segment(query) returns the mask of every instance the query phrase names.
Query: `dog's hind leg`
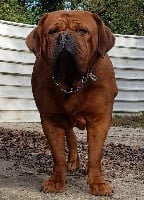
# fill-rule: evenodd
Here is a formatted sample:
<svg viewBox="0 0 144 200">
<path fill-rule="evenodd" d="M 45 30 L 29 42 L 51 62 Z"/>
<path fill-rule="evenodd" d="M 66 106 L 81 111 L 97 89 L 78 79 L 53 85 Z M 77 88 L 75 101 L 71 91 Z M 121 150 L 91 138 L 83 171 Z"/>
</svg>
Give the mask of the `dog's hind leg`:
<svg viewBox="0 0 144 200">
<path fill-rule="evenodd" d="M 77 142 L 75 133 L 74 133 L 72 128 L 70 129 L 69 129 L 65 131 L 67 144 L 68 146 L 68 163 L 67 161 L 68 170 L 74 171 L 75 170 L 79 167 L 79 158 L 77 150 Z"/>
</svg>

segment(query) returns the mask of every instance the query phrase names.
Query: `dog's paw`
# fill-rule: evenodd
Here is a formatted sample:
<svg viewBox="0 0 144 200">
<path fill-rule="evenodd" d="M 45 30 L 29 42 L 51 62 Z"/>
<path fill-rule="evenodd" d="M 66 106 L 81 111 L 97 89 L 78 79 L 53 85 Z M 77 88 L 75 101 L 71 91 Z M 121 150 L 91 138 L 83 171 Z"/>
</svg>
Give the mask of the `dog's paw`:
<svg viewBox="0 0 144 200">
<path fill-rule="evenodd" d="M 71 171 L 76 171 L 79 167 L 80 163 L 79 162 L 79 158 L 75 159 L 72 159 L 68 160 L 67 165 L 68 170 Z"/>
<path fill-rule="evenodd" d="M 69 158 L 67 162 L 67 169 L 70 171 L 75 171 L 79 168 L 80 164 L 79 157 L 78 156 L 74 156 L 76 157 Z"/>
<path fill-rule="evenodd" d="M 63 192 L 64 190 L 65 185 L 65 181 L 63 179 L 49 178 L 48 180 L 44 181 L 44 182 L 41 186 L 41 191 L 45 192 L 43 193 L 54 192 Z"/>
<path fill-rule="evenodd" d="M 111 196 L 113 192 L 113 191 L 112 187 L 106 182 L 102 183 L 95 182 L 97 183 L 90 184 L 90 193 L 94 195 L 101 196 Z"/>
</svg>

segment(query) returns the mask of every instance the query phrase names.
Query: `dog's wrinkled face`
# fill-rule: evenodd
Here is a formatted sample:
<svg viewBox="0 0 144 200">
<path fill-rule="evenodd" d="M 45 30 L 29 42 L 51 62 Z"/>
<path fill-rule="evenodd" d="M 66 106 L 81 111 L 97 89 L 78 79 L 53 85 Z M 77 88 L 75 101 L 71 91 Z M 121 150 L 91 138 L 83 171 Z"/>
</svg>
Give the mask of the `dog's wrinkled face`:
<svg viewBox="0 0 144 200">
<path fill-rule="evenodd" d="M 108 28 L 104 26 L 101 20 L 98 16 L 86 11 L 57 11 L 51 13 L 45 14 L 41 19 L 38 26 L 35 30 L 31 32 L 27 39 L 27 44 L 30 50 L 32 50 L 36 56 L 44 56 L 52 73 L 53 73 L 57 81 L 63 82 L 70 87 L 72 87 L 74 81 L 79 81 L 84 73 L 86 73 L 89 68 L 94 65 L 98 56 L 104 56 L 107 51 L 113 46 L 114 42 L 114 38 L 112 34 Z"/>
<path fill-rule="evenodd" d="M 92 42 L 93 38 L 92 36 L 95 32 L 95 36 L 97 33 L 97 29 L 92 27 L 95 26 L 95 22 L 92 18 L 92 16 L 89 16 L 89 21 L 88 19 L 84 21 L 82 20 L 82 16 L 78 13 L 79 14 L 72 13 L 66 12 L 68 13 L 64 13 L 58 14 L 54 19 L 52 15 L 46 17 L 43 28 L 46 35 L 45 40 L 45 44 L 44 49 L 47 49 L 47 51 L 44 51 L 46 59 L 48 58 L 52 65 L 55 78 L 60 82 L 65 82 L 70 88 L 72 83 L 76 80 L 81 80 L 82 74 L 86 72 L 90 62 L 93 50 L 97 48 L 97 43 L 96 38 Z M 89 23 L 90 19 L 94 24 Z"/>
</svg>

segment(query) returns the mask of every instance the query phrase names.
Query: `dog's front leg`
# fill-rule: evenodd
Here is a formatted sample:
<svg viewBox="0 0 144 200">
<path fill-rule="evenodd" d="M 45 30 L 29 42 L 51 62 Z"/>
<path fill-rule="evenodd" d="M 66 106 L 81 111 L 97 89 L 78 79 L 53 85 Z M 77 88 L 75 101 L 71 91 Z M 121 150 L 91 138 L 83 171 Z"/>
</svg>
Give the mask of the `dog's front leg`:
<svg viewBox="0 0 144 200">
<path fill-rule="evenodd" d="M 104 119 L 106 120 L 102 119 L 93 124 L 89 123 L 87 126 L 88 138 L 88 183 L 92 194 L 97 195 L 108 196 L 112 194 L 112 187 L 105 181 L 103 176 L 102 173 L 101 166 L 102 152 L 105 140 L 108 132 L 110 121 L 111 120 Z"/>
<path fill-rule="evenodd" d="M 53 171 L 49 179 L 44 182 L 41 187 L 41 190 L 45 192 L 62 192 L 64 189 L 65 184 L 66 180 L 66 166 L 65 147 L 65 132 L 64 130 L 60 128 L 55 126 L 51 121 L 46 120 L 42 120 L 42 124 L 43 130 L 50 146 L 53 158 L 54 164 Z"/>
</svg>

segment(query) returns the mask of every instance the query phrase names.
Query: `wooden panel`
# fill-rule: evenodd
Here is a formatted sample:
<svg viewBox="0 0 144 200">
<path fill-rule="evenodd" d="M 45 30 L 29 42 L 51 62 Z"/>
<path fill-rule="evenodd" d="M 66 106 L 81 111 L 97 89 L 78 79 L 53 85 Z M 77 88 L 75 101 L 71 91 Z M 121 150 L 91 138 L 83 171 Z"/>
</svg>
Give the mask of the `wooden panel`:
<svg viewBox="0 0 144 200">
<path fill-rule="evenodd" d="M 34 26 L 21 24 L 19 23 L 8 22 L 6 21 L 0 20 L 0 34 L 3 35 L 7 35 L 15 37 L 18 37 L 25 38 L 30 31 L 34 28 Z"/>
<path fill-rule="evenodd" d="M 143 107 L 144 107 L 144 102 L 134 102 L 136 101 L 132 102 L 126 102 L 122 101 L 124 102 L 120 101 L 122 102 L 115 102 L 114 105 L 114 112 L 126 112 L 124 113 L 131 112 L 129 113 L 136 112 L 141 112 Z"/>
<path fill-rule="evenodd" d="M 15 111 L 0 111 L 1 115 L 0 113 L 0 122 L 40 122 L 40 120 L 39 113 L 36 111 L 28 111 L 30 110 L 22 111 L 19 110 Z"/>
<path fill-rule="evenodd" d="M 5 49 L 0 49 L 0 55 L 3 55 L 0 58 L 0 62 L 1 60 L 10 62 L 12 61 L 18 63 L 16 62 L 21 63 L 25 63 L 29 64 L 30 62 L 30 64 L 34 63 L 35 59 L 35 57 L 32 53 L 24 51 L 19 51 L 21 52 L 15 51 L 13 51 Z"/>
<path fill-rule="evenodd" d="M 133 59 L 128 57 L 120 57 L 122 58 L 118 57 L 115 57 L 111 56 L 112 61 L 113 65 L 115 68 L 128 69 L 139 69 L 144 70 L 144 59 L 137 58 Z"/>
<path fill-rule="evenodd" d="M 14 76 L 10 75 L 0 74 L 0 85 L 4 85 L 15 86 L 30 86 L 31 84 L 31 77 L 26 76 L 22 76 L 12 75 Z"/>
<path fill-rule="evenodd" d="M 132 69 L 125 69 L 115 68 L 115 72 L 116 78 L 126 79 L 129 80 L 129 79 L 134 80 L 144 80 L 144 72 L 143 70 L 139 70 L 135 69 L 136 70 Z"/>
<path fill-rule="evenodd" d="M 119 90 L 119 92 L 115 100 L 116 101 L 132 101 L 136 102 L 139 101 L 143 101 L 143 107 L 144 105 L 144 90 L 142 91 L 134 91 L 128 90 L 130 91 L 126 90 Z"/>
<path fill-rule="evenodd" d="M 33 97 L 31 89 L 31 87 L 23 87 L 7 86 L 0 86 L 0 97 L 4 97 L 5 99 L 5 97 L 12 98 L 25 98 L 32 99 Z"/>
<path fill-rule="evenodd" d="M 139 49 L 141 48 L 131 48 L 119 47 L 115 47 L 111 49 L 109 53 L 110 56 L 117 57 L 126 57 L 135 58 L 140 57 L 138 58 L 144 59 L 144 50 L 143 48 Z"/>
<path fill-rule="evenodd" d="M 0 108 L 1 112 L 3 109 L 3 111 L 10 110 L 37 110 L 35 103 L 33 99 L 12 99 L 4 98 L 0 98 Z"/>
<path fill-rule="evenodd" d="M 10 62 L 12 63 L 6 62 L 2 62 L 1 60 L 0 65 L 0 73 L 7 74 L 18 74 L 25 75 L 29 75 L 31 76 L 33 68 L 33 64 L 29 65 L 24 64 L 26 63 L 17 64 L 19 63 Z"/>
<path fill-rule="evenodd" d="M 140 48 L 144 48 L 144 36 L 134 36 L 130 35 L 132 36 L 128 35 L 129 36 L 120 35 L 116 34 L 116 42 L 115 46 L 119 46 L 130 47 Z"/>
<path fill-rule="evenodd" d="M 10 49 L 25 50 L 29 51 L 28 50 L 27 46 L 26 48 L 25 40 L 20 38 L 19 39 L 17 38 L 13 38 L 6 36 L 0 35 L 0 46 L 1 48 Z"/>
<path fill-rule="evenodd" d="M 128 80 L 124 79 L 117 79 L 117 84 L 119 89 L 121 90 L 125 90 L 136 91 L 137 90 L 143 92 L 144 90 L 144 80 L 140 81 L 142 80 L 132 80 L 126 79 Z"/>
</svg>

